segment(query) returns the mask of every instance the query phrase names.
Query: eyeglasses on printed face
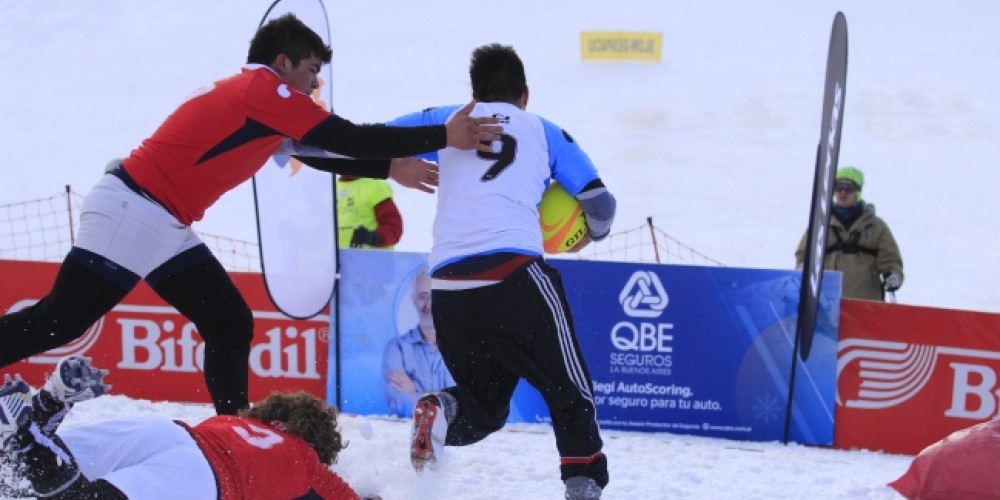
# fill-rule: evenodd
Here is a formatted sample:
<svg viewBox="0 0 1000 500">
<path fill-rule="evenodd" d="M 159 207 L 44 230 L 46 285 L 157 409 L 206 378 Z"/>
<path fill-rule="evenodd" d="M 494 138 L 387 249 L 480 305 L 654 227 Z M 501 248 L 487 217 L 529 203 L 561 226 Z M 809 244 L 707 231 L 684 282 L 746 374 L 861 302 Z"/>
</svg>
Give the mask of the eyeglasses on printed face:
<svg viewBox="0 0 1000 500">
<path fill-rule="evenodd" d="M 854 194 L 857 190 L 856 186 L 851 182 L 840 182 L 835 184 L 835 192 L 844 192 L 848 194 Z"/>
</svg>

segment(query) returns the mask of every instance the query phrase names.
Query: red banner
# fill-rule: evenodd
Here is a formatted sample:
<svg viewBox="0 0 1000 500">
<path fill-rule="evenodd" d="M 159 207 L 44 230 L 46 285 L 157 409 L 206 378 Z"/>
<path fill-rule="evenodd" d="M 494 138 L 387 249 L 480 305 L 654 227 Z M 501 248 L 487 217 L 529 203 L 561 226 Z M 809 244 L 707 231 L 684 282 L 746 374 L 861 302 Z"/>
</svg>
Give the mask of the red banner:
<svg viewBox="0 0 1000 500">
<path fill-rule="evenodd" d="M 835 419 L 835 447 L 843 449 L 860 448 L 907 454 L 915 454 L 955 431 L 996 418 L 1000 402 L 1000 315 L 967 311 L 935 309 L 867 301 L 843 299 L 841 303 L 837 403 Z"/>
<path fill-rule="evenodd" d="M 138 286 L 117 306 L 97 322 L 78 340 L 2 369 L 2 373 L 20 373 L 29 384 L 38 388 L 60 357 L 74 354 L 92 357 L 96 366 L 112 370 L 106 380 L 113 385 L 113 393 L 142 399 L 210 403 L 202 372 L 204 345 L 194 325 L 166 303 L 141 281 Z M 326 396 L 329 325 L 329 316 L 325 314 L 306 320 L 294 320 L 278 312 L 267 296 L 260 273 L 229 273 L 254 313 L 254 336 L 250 358 L 250 400 L 259 400 L 276 390 L 304 390 L 320 397 Z M 0 310 L 12 312 L 31 305 L 48 293 L 58 269 L 57 263 L 0 260 L 0 272 L 4 277 L 0 290 Z"/>
</svg>

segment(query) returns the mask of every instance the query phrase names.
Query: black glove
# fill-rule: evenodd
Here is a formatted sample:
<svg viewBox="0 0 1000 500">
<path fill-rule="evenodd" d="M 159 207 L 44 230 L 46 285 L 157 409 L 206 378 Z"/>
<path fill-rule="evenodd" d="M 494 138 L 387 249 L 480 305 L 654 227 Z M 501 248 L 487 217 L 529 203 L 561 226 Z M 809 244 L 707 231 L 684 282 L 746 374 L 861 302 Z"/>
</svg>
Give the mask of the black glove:
<svg viewBox="0 0 1000 500">
<path fill-rule="evenodd" d="M 363 226 L 358 226 L 353 233 L 350 243 L 351 248 L 360 248 L 364 245 L 375 246 L 379 245 L 379 237 L 377 233 L 369 230 Z"/>
<path fill-rule="evenodd" d="M 901 280 L 898 274 L 893 273 L 889 273 L 885 278 L 884 285 L 885 290 L 890 292 L 894 292 L 901 287 Z"/>
</svg>

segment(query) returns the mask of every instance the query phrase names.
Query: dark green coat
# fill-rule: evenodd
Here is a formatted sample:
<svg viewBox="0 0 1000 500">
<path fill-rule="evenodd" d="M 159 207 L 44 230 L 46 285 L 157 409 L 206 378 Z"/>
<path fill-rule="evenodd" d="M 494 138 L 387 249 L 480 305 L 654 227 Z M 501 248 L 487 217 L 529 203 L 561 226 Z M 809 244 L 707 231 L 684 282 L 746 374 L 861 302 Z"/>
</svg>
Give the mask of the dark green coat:
<svg viewBox="0 0 1000 500">
<path fill-rule="evenodd" d="M 866 204 L 862 213 L 848 229 L 835 217 L 831 217 L 831 223 L 828 235 L 825 269 L 842 271 L 843 277 L 842 297 L 875 300 L 884 300 L 884 292 L 880 276 L 885 273 L 897 273 L 902 283 L 904 277 L 902 258 L 897 244 L 885 221 L 875 215 L 875 207 L 871 204 Z M 797 269 L 802 267 L 805 253 L 806 235 L 804 234 L 795 253 Z M 843 245 L 837 245 L 838 241 L 844 241 Z"/>
</svg>

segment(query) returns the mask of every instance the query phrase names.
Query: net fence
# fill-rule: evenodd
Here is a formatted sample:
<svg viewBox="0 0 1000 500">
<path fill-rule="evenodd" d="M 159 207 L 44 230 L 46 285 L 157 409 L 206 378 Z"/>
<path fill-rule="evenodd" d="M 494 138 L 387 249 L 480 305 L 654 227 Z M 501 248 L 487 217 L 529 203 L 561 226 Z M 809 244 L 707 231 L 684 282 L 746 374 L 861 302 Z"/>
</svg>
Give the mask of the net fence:
<svg viewBox="0 0 1000 500">
<path fill-rule="evenodd" d="M 79 225 L 80 206 L 83 197 L 66 185 L 66 191 L 44 198 L 0 205 L 0 259 L 47 261 L 61 261 L 74 243 L 75 232 Z M 576 254 L 565 254 L 561 256 L 568 259 L 720 266 L 724 264 L 686 245 L 654 225 L 650 218 L 647 223 L 611 234 L 604 240 L 592 243 Z M 258 243 L 198 231 L 200 237 L 228 271 L 261 272 L 260 249 Z"/>
</svg>

